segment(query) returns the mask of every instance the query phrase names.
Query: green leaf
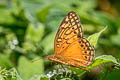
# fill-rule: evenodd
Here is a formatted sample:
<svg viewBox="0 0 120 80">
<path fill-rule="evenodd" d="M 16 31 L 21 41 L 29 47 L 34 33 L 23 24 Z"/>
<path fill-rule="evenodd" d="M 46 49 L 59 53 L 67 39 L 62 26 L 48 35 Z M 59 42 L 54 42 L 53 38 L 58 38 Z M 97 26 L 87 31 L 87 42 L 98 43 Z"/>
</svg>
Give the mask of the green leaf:
<svg viewBox="0 0 120 80">
<path fill-rule="evenodd" d="M 85 68 L 86 67 L 81 67 L 81 68 L 89 70 L 94 68 L 95 67 L 96 67 L 104 63 L 112 62 L 112 63 L 120 65 L 120 63 L 117 62 L 117 61 L 113 56 L 109 55 L 104 55 L 96 57 L 92 64 L 89 66 Z M 78 74 L 80 75 L 78 76 L 83 76 L 84 75 L 86 71 L 80 70 L 82 69 L 78 69 L 71 67 L 69 68 L 74 71 Z"/>
<path fill-rule="evenodd" d="M 10 61 L 5 55 L 1 54 L 0 55 L 0 66 L 2 67 L 9 68 L 13 67 L 13 65 Z"/>
<path fill-rule="evenodd" d="M 22 79 L 15 68 L 10 69 L 15 72 L 16 80 L 22 80 Z"/>
<path fill-rule="evenodd" d="M 10 13 L 10 10 L 9 10 L 5 8 L 1 9 L 3 8 L 0 8 L 0 24 L 7 23 L 8 24 L 13 23 L 14 20 Z"/>
<path fill-rule="evenodd" d="M 53 50 L 54 46 L 54 42 L 55 34 L 57 33 L 54 32 L 45 37 L 41 43 L 41 44 L 44 48 L 45 53 L 47 53 L 52 50 Z"/>
<path fill-rule="evenodd" d="M 26 32 L 25 40 L 28 41 L 26 40 L 36 42 L 40 41 L 44 34 L 44 26 L 41 24 L 40 23 L 34 24 L 30 23 L 32 24 L 29 24 L 29 25 Z"/>
<path fill-rule="evenodd" d="M 69 78 L 62 78 L 64 79 L 60 79 L 63 80 L 73 80 Z"/>
<path fill-rule="evenodd" d="M 42 9 L 39 9 L 41 10 L 36 13 L 37 17 L 40 22 L 45 23 L 48 15 L 49 10 L 51 9 L 51 5 L 47 6 Z M 45 17 L 42 17 L 43 16 Z"/>
<path fill-rule="evenodd" d="M 30 80 L 50 80 L 49 77 L 48 77 L 45 75 L 37 75 L 33 76 Z"/>
<path fill-rule="evenodd" d="M 35 14 L 37 10 L 41 9 L 42 5 L 41 1 L 42 2 L 41 0 L 30 0 L 32 1 L 26 0 L 19 0 L 19 1 L 20 6 L 24 7 L 24 8 L 29 14 L 30 12 L 30 16 L 31 14 L 35 19 Z M 17 1 L 18 1 L 18 0 L 14 0 Z"/>
<path fill-rule="evenodd" d="M 36 48 L 35 44 L 30 41 L 27 41 L 22 44 L 23 46 L 23 50 L 27 53 L 32 51 L 36 51 L 37 48 Z"/>
<path fill-rule="evenodd" d="M 45 75 L 41 75 L 39 80 L 50 80 L 49 77 L 48 77 Z"/>
<path fill-rule="evenodd" d="M 18 74 L 15 68 L 9 69 L 9 70 L 5 68 L 2 69 L 0 66 L 0 80 L 22 80 L 20 76 Z"/>
<path fill-rule="evenodd" d="M 115 69 L 113 72 L 113 70 L 108 74 L 107 75 L 104 80 L 119 80 L 120 78 L 120 74 L 119 76 L 120 72 L 120 69 Z"/>
<path fill-rule="evenodd" d="M 93 63 L 94 64 L 92 64 L 88 67 L 87 68 L 87 69 L 91 69 L 95 67 L 100 65 L 101 64 L 105 63 L 110 62 L 117 64 L 119 64 L 120 65 L 120 63 L 117 62 L 117 61 L 113 56 L 109 55 L 104 55 L 96 57 Z"/>
<path fill-rule="evenodd" d="M 29 60 L 22 56 L 23 57 L 20 57 L 18 65 L 18 70 L 21 76 L 24 80 L 28 80 L 29 79 L 33 76 L 35 75 L 39 75 L 43 73 L 44 71 L 44 69 L 43 60 L 41 59 L 32 63 L 33 62 Z"/>
<path fill-rule="evenodd" d="M 93 46 L 95 47 L 97 43 L 98 39 L 102 32 L 106 30 L 107 27 L 106 27 L 99 32 L 92 35 L 88 37 L 88 39 Z"/>
</svg>

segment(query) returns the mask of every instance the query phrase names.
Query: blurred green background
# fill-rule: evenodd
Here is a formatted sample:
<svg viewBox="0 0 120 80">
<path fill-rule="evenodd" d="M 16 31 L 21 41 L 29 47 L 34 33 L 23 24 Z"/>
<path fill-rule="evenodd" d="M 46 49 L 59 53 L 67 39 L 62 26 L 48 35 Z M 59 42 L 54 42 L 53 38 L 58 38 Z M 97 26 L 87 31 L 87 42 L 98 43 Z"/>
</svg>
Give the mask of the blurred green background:
<svg viewBox="0 0 120 80">
<path fill-rule="evenodd" d="M 116 58 L 116 59 L 119 63 L 120 55 L 120 4 L 120 0 L 0 0 L 0 80 L 50 80 L 49 76 L 51 76 L 51 80 L 119 80 L 120 78 L 120 71 L 119 67 L 116 67 L 116 65 L 112 63 L 104 63 L 94 68 L 89 72 L 80 72 L 75 74 L 71 72 L 62 72 L 61 74 L 57 74 L 55 71 L 60 67 L 53 62 L 48 61 L 50 60 L 45 59 L 45 56 L 49 55 L 54 54 L 54 41 L 55 35 L 60 24 L 63 19 L 67 13 L 71 11 L 75 11 L 79 16 L 81 21 L 82 26 L 84 30 L 84 37 L 88 38 L 88 36 L 100 31 L 106 26 L 108 26 L 106 30 L 102 33 L 99 39 L 95 48 L 95 56 L 107 55 L 111 55 Z"/>
</svg>

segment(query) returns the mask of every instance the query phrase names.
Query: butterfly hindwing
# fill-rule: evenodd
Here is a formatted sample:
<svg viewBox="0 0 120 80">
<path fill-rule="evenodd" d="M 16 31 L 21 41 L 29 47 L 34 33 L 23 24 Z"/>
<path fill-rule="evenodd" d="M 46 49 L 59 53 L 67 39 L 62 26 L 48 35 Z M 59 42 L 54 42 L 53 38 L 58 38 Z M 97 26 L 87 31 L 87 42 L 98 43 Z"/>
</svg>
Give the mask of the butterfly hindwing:
<svg viewBox="0 0 120 80">
<path fill-rule="evenodd" d="M 70 44 L 68 48 L 62 52 L 62 57 L 66 59 L 65 60 L 67 59 L 69 63 L 70 64 L 77 67 L 84 66 L 85 67 L 89 66 L 92 62 L 94 57 L 94 50 L 90 43 L 89 42 L 86 38 L 83 38 L 75 41 L 71 44 Z"/>
</svg>

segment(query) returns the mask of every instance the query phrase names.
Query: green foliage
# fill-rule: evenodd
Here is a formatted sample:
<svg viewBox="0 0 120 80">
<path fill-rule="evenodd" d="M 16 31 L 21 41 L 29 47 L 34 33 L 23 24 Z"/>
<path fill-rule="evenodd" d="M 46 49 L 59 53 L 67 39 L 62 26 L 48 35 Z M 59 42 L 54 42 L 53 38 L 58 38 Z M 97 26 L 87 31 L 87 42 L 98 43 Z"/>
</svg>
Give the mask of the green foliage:
<svg viewBox="0 0 120 80">
<path fill-rule="evenodd" d="M 117 61 L 113 56 L 109 55 L 104 55 L 96 57 L 92 65 L 88 67 L 87 68 L 87 69 L 91 69 L 104 63 L 111 62 L 115 64 L 116 64 L 120 65 L 120 63 L 117 62 Z"/>
<path fill-rule="evenodd" d="M 120 40 L 119 42 L 120 38 L 120 35 L 119 34 L 117 35 L 112 35 L 110 39 L 111 39 L 112 43 L 113 43 L 118 46 L 120 46 Z"/>
<path fill-rule="evenodd" d="M 15 68 L 10 69 L 8 70 L 4 68 L 5 69 L 0 68 L 0 79 L 3 80 L 22 80 L 20 76 L 19 77 L 18 73 Z"/>
<path fill-rule="evenodd" d="M 38 23 L 36 24 L 29 24 L 27 29 L 26 32 L 25 40 L 28 41 L 39 42 L 43 36 L 44 32 L 44 26 L 42 24 Z"/>
<path fill-rule="evenodd" d="M 38 61 L 32 63 L 32 61 L 26 59 L 25 57 L 21 56 L 18 63 L 18 70 L 20 74 L 21 77 L 25 80 L 27 80 L 31 78 L 32 76 L 42 74 L 44 71 L 44 67 L 43 69 L 44 64 L 43 66 L 43 60 L 41 59 Z"/>
<path fill-rule="evenodd" d="M 47 76 L 43 75 L 41 75 L 40 78 L 40 80 L 50 80 Z"/>
<path fill-rule="evenodd" d="M 7 57 L 4 56 L 6 55 L 0 54 L 0 66 L 3 67 L 8 68 L 12 68 L 13 66 L 13 65 Z"/>
<path fill-rule="evenodd" d="M 52 49 L 53 51 L 54 45 L 53 47 L 54 43 L 55 33 L 53 33 L 55 32 L 51 33 L 48 35 L 47 35 L 46 39 L 45 37 L 41 43 L 41 47 L 42 45 L 46 54 L 47 53 L 51 51 Z"/>
<path fill-rule="evenodd" d="M 92 35 L 88 37 L 88 39 L 93 46 L 95 47 L 97 43 L 99 37 L 103 31 L 106 31 L 104 30 L 108 27 L 105 27 L 104 29 L 99 32 Z"/>
<path fill-rule="evenodd" d="M 46 6 L 46 7 L 37 12 L 37 14 L 36 14 L 39 21 L 43 23 L 45 23 L 48 15 L 48 13 L 51 8 L 51 6 Z M 40 17 L 43 16 L 45 17 Z"/>
<path fill-rule="evenodd" d="M 119 63 L 120 55 L 120 41 L 119 43 L 120 37 L 120 15 L 119 5 L 120 1 L 108 0 L 104 2 L 100 0 L 91 0 L 93 1 L 87 0 L 51 0 L 53 1 L 47 0 L 4 0 L 0 1 L 0 80 L 51 80 L 49 79 L 56 80 L 102 80 L 104 76 L 104 80 L 115 80 L 113 79 L 119 80 L 120 68 L 120 61 Z M 55 35 L 61 22 L 65 16 L 69 11 L 75 11 L 78 15 L 83 26 L 84 32 L 84 37 L 89 36 L 88 39 L 95 49 L 95 57 L 92 64 L 90 66 L 86 67 L 79 67 L 81 68 L 89 70 L 90 72 L 75 68 L 64 65 L 62 65 L 66 67 L 65 70 L 62 69 L 55 64 L 45 59 L 45 56 L 50 55 L 54 53 L 54 41 Z M 104 27 L 104 26 L 108 26 L 109 27 Z M 99 68 L 97 67 L 102 67 L 103 68 Z"/>
</svg>

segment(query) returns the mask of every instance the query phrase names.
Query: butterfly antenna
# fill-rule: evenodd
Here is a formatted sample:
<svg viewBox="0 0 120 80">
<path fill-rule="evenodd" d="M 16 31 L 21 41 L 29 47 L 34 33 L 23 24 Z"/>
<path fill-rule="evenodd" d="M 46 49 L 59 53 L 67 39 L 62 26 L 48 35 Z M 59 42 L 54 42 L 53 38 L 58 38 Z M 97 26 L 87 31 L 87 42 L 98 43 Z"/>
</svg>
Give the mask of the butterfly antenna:
<svg viewBox="0 0 120 80">
<path fill-rule="evenodd" d="M 41 46 L 39 47 L 42 52 L 44 53 L 43 57 L 46 56 L 47 53 L 43 50 Z"/>
<path fill-rule="evenodd" d="M 35 46 L 38 47 L 39 50 L 46 54 L 47 54 L 40 45 L 39 47 L 37 43 Z M 41 57 L 47 56 L 43 54 L 43 56 Z"/>
</svg>

